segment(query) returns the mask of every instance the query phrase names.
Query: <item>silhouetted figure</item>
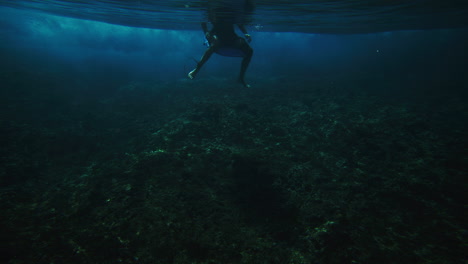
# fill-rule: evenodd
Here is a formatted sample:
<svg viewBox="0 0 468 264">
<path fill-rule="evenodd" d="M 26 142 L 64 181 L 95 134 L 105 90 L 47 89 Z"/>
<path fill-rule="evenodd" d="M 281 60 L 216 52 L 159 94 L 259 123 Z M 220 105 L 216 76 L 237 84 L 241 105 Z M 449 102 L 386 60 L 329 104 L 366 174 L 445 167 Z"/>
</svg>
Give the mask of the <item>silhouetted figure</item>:
<svg viewBox="0 0 468 264">
<path fill-rule="evenodd" d="M 243 57 L 238 80 L 244 87 L 250 87 L 244 80 L 245 73 L 247 69 L 253 54 L 253 50 L 248 43 L 251 41 L 251 37 L 247 32 L 243 24 L 238 21 L 242 18 L 242 14 L 238 14 L 239 11 L 225 6 L 218 6 L 211 10 L 210 10 L 208 15 L 213 26 L 211 30 L 208 29 L 208 25 L 206 22 L 202 23 L 202 28 L 208 43 L 208 48 L 203 55 L 201 59 L 197 64 L 196 68 L 188 74 L 189 79 L 194 79 L 198 72 L 211 56 L 214 53 L 224 56 L 235 57 Z M 240 30 L 244 35 L 244 39 L 235 33 L 235 25 L 237 25 Z M 244 9 L 246 8 L 250 1 L 245 1 Z"/>
</svg>

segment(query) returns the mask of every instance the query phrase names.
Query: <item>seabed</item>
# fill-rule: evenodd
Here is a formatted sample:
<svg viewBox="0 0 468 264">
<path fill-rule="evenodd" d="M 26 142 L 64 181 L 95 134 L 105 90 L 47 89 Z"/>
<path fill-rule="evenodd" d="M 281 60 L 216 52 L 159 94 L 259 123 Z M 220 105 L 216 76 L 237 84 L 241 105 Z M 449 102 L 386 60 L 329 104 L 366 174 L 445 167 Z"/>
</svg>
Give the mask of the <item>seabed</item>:
<svg viewBox="0 0 468 264">
<path fill-rule="evenodd" d="M 2 99 L 1 162 L 1 221 L 4 252 L 0 258 L 9 263 L 308 263 L 461 263 L 466 253 L 466 226 L 463 220 L 466 168 L 466 154 L 461 146 L 466 146 L 466 105 L 457 97 L 449 98 L 450 103 L 437 103 L 440 97 L 426 94 L 428 100 L 415 100 L 417 91 L 399 88 L 397 84 L 381 83 L 395 90 L 371 87 L 347 80 L 319 78 L 304 82 L 285 77 L 252 80 L 253 89 L 245 89 L 231 80 L 208 78 L 159 83 L 154 82 L 126 84 L 108 94 L 81 96 L 52 88 L 34 89 Z M 47 86 L 48 81 L 42 80 L 37 85 Z"/>
</svg>

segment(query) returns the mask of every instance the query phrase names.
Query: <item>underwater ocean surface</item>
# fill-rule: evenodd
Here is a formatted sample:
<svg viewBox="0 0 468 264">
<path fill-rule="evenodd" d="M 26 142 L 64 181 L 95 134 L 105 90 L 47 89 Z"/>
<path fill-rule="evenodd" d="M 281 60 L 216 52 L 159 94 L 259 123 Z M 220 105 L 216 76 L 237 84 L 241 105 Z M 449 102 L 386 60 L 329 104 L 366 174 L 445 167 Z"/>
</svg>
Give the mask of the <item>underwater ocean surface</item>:
<svg viewBox="0 0 468 264">
<path fill-rule="evenodd" d="M 448 264 L 467 263 L 468 89 L 468 1 L 312 1 L 298 0 L 256 1 L 248 5 L 241 0 L 197 1 L 69 1 L 0 0 L 0 263 L 169 263 L 216 264 L 222 263 L 335 264 L 415 263 Z M 214 9 L 223 17 L 235 14 L 235 23 L 244 23 L 252 39 L 253 56 L 245 76 L 249 89 L 237 82 L 242 59 L 213 54 L 193 80 L 187 78 L 207 48 L 201 22 L 212 21 Z"/>
</svg>

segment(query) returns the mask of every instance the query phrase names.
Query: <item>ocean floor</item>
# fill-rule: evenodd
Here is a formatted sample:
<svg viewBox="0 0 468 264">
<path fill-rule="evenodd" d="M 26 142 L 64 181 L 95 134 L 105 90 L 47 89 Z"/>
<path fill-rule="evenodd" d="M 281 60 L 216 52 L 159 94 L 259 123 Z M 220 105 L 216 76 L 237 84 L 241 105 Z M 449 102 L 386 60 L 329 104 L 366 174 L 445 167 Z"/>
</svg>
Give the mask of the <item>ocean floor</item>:
<svg viewBox="0 0 468 264">
<path fill-rule="evenodd" d="M 312 78 L 306 81 L 284 77 L 254 80 L 252 89 L 245 89 L 225 79 L 178 80 L 170 83 L 138 82 L 119 85 L 118 89 L 100 91 L 96 89 L 62 89 L 57 81 L 37 80 L 34 85 L 11 80 L 5 84 L 18 88 L 1 98 L 0 162 L 2 249 L 0 259 L 2 263 L 248 263 L 340 263 L 462 263 L 466 256 L 467 232 L 466 228 L 467 114 L 465 99 L 455 94 L 400 87 L 401 83 L 368 81 L 362 76 L 358 79 Z"/>
</svg>

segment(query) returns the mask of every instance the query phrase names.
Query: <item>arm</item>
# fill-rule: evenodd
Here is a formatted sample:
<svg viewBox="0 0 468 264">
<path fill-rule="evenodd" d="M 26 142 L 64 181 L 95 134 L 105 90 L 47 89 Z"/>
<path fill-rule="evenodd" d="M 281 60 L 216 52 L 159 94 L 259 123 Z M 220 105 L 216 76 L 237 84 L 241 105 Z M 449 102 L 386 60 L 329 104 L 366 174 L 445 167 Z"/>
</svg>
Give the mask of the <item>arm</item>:
<svg viewBox="0 0 468 264">
<path fill-rule="evenodd" d="M 206 22 L 202 22 L 201 24 L 203 31 L 205 34 L 208 33 L 208 26 Z"/>
<path fill-rule="evenodd" d="M 217 39 L 218 38 L 214 35 L 210 35 L 213 33 L 208 30 L 208 24 L 206 22 L 202 22 L 201 25 L 205 35 L 206 41 L 207 39 L 210 44 L 212 44 L 210 43 Z"/>
</svg>

